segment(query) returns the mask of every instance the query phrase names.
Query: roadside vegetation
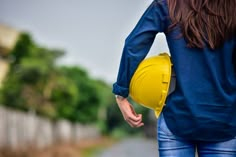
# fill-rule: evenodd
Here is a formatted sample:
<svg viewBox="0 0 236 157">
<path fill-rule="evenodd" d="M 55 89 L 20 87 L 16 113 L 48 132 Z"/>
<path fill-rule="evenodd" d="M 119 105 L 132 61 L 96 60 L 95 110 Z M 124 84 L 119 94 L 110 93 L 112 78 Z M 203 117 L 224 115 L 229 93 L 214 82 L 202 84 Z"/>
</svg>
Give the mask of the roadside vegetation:
<svg viewBox="0 0 236 157">
<path fill-rule="evenodd" d="M 4 59 L 8 61 L 10 66 L 9 72 L 4 80 L 3 85 L 0 90 L 0 104 L 6 107 L 25 112 L 32 112 L 39 116 L 45 117 L 54 121 L 61 119 L 65 119 L 73 123 L 90 124 L 96 124 L 99 128 L 103 136 L 110 137 L 111 141 L 126 137 L 128 135 L 142 135 L 144 131 L 143 129 L 136 129 L 132 128 L 126 124 L 117 105 L 116 104 L 114 96 L 111 91 L 113 86 L 101 79 L 91 77 L 86 69 L 81 66 L 68 66 L 60 64 L 60 58 L 63 57 L 66 52 L 60 49 L 53 49 L 41 46 L 34 41 L 29 33 L 22 33 L 19 38 L 13 50 Z M 108 142 L 104 144 L 95 141 L 90 143 L 89 147 L 77 149 L 78 145 L 63 145 L 64 149 L 60 149 L 62 145 L 56 145 L 51 147 L 50 150 L 43 150 L 30 149 L 30 151 L 22 150 L 12 150 L 5 148 L 0 150 L 0 157 L 41 157 L 34 154 L 41 152 L 41 154 L 48 152 L 55 153 L 51 156 L 64 157 L 60 151 L 71 152 L 72 148 L 76 148 L 74 154 L 64 156 L 71 157 L 75 156 L 79 157 L 79 154 L 84 153 L 83 157 L 90 156 L 88 155 L 100 150 L 101 147 L 106 147 Z M 137 112 L 142 113 L 146 124 L 149 122 L 148 115 L 148 110 L 135 104 Z M 52 157 L 49 155 L 45 155 L 45 157 Z"/>
</svg>

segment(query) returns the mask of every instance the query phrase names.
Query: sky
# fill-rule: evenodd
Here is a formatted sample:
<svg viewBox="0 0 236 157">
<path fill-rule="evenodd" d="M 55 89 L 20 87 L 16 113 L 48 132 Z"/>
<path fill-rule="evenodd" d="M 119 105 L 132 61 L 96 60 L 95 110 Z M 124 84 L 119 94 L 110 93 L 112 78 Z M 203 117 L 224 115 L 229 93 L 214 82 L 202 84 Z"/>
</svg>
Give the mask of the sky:
<svg viewBox="0 0 236 157">
<path fill-rule="evenodd" d="M 123 47 L 125 39 L 135 26 L 141 16 L 152 0 L 79 0 L 0 0 L 0 24 L 4 24 L 14 28 L 20 31 L 26 31 L 31 34 L 36 43 L 49 48 L 57 48 L 62 49 L 67 53 L 58 62 L 59 64 L 68 65 L 78 65 L 84 67 L 92 77 L 103 80 L 109 83 L 114 83 L 116 79 Z M 154 55 L 163 52 L 168 52 L 168 48 L 163 34 L 158 34 L 148 56 Z"/>
</svg>

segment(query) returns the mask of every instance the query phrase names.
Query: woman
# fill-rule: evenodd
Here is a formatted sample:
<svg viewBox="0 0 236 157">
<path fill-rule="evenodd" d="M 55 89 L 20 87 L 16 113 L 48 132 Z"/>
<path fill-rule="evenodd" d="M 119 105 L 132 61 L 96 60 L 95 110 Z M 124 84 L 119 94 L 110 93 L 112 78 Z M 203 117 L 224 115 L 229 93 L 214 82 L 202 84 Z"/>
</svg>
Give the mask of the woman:
<svg viewBox="0 0 236 157">
<path fill-rule="evenodd" d="M 235 37 L 236 31 L 236 0 L 154 0 L 144 13 L 134 29 L 126 39 L 122 55 L 117 81 L 113 86 L 113 93 L 116 94 L 116 100 L 125 120 L 133 127 L 140 127 L 144 125 L 141 114 L 136 114 L 131 105 L 126 98 L 129 94 L 129 85 L 131 78 L 140 62 L 145 58 L 152 44 L 157 33 L 161 32 L 165 33 L 176 77 L 176 89 L 167 97 L 166 104 L 161 115 L 158 119 L 158 137 L 160 157 L 194 157 L 196 148 L 199 156 L 200 157 L 236 157 L 236 70 L 234 67 L 234 55 L 236 47 L 236 41 Z"/>
</svg>

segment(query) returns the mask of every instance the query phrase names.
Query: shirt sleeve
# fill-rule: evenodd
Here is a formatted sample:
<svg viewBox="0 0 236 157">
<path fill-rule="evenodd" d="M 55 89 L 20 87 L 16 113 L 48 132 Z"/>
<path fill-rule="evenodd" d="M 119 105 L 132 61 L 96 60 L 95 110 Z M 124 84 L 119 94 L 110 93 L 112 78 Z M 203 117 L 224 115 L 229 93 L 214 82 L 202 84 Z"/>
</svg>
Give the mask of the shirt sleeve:
<svg viewBox="0 0 236 157">
<path fill-rule="evenodd" d="M 145 58 L 149 51 L 152 45 L 156 35 L 159 32 L 163 32 L 165 29 L 165 25 L 163 19 L 164 19 L 163 12 L 163 7 L 162 9 L 159 1 L 155 0 L 154 0 L 146 10 L 138 22 L 135 27 L 126 39 L 122 54 L 118 73 L 117 80 L 113 85 L 113 90 L 112 92 L 117 95 L 120 95 L 124 97 L 128 97 L 129 93 L 129 86 L 131 78 L 138 66 L 141 61 Z"/>
</svg>

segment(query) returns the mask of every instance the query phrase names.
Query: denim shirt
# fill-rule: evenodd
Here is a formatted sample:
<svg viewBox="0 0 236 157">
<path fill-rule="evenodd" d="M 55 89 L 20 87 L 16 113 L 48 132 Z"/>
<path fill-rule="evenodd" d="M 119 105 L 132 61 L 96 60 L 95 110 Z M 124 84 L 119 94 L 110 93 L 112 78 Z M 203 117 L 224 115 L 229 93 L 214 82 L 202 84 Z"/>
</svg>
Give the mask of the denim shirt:
<svg viewBox="0 0 236 157">
<path fill-rule="evenodd" d="M 228 40 L 219 48 L 213 50 L 206 46 L 202 49 L 194 48 L 189 48 L 184 38 L 179 36 L 181 32 L 179 27 L 177 27 L 171 31 L 167 31 L 171 23 L 169 17 L 168 8 L 166 0 L 154 0 L 144 13 L 133 30 L 126 39 L 121 59 L 117 80 L 113 85 L 113 93 L 125 97 L 129 96 L 129 85 L 131 78 L 140 62 L 146 57 L 158 32 L 165 32 L 167 42 L 171 56 L 171 58 L 176 76 L 176 89 L 167 97 L 166 104 L 163 110 L 164 117 L 169 128 L 172 132 L 178 136 L 193 140 L 210 141 L 221 141 L 230 139 L 236 136 L 236 77 L 233 59 L 235 48 L 235 38 Z"/>
</svg>

